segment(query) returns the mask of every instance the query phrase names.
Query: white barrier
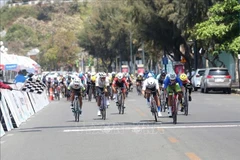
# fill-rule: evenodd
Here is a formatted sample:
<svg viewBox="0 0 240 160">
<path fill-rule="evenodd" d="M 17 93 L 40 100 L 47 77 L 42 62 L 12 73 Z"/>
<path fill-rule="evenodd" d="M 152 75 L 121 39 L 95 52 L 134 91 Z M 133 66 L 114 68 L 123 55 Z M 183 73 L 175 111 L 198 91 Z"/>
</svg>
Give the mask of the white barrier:
<svg viewBox="0 0 240 160">
<path fill-rule="evenodd" d="M 0 137 L 2 137 L 5 133 L 5 132 L 3 128 L 1 122 L 0 125 Z"/>
<path fill-rule="evenodd" d="M 12 129 L 13 129 L 12 121 L 11 120 L 9 110 L 7 106 L 7 105 L 5 97 L 2 97 L 1 103 L 0 106 L 0 110 L 1 108 L 3 118 L 6 126 L 6 130 L 9 131 Z"/>
<path fill-rule="evenodd" d="M 1 89 L 1 93 L 2 95 L 0 104 L 0 108 L 2 112 L 2 117 L 0 118 L 3 118 L 5 123 L 0 126 L 4 128 L 2 133 L 2 129 L 1 131 L 1 136 L 5 133 L 4 130 L 5 128 L 5 131 L 8 131 L 14 128 L 14 127 L 18 127 L 35 113 L 39 111 L 49 104 L 48 98 L 45 91 L 41 94 L 37 94 L 24 92 L 16 90 L 12 90 L 12 91 L 5 89 Z M 19 84 L 10 86 L 15 89 L 20 89 L 23 84 Z"/>
</svg>

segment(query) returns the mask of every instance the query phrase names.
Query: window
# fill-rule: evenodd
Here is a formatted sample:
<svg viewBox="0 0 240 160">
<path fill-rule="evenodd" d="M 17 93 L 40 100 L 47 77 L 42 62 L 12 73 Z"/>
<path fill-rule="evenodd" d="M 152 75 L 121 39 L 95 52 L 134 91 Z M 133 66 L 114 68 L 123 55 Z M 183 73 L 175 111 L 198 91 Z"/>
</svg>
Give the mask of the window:
<svg viewBox="0 0 240 160">
<path fill-rule="evenodd" d="M 229 75 L 229 74 L 228 70 L 224 69 L 213 69 L 209 71 L 209 75 Z"/>
</svg>

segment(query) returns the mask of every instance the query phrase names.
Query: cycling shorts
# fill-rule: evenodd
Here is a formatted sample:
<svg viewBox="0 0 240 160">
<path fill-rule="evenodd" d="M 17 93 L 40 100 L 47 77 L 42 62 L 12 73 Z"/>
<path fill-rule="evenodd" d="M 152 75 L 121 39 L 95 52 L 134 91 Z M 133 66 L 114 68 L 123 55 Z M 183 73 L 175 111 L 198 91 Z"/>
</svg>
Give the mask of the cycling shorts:
<svg viewBox="0 0 240 160">
<path fill-rule="evenodd" d="M 166 90 L 167 90 L 168 94 L 171 95 L 172 95 L 174 91 L 178 93 L 179 92 L 181 92 L 181 89 L 178 83 L 174 84 L 176 85 L 169 85 Z"/>
</svg>

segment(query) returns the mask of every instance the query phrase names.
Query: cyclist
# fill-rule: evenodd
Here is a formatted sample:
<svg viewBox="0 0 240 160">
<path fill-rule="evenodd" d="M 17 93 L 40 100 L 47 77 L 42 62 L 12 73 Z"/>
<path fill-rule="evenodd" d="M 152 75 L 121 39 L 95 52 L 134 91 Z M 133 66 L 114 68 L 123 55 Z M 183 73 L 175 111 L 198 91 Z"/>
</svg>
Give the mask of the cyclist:
<svg viewBox="0 0 240 160">
<path fill-rule="evenodd" d="M 104 73 L 98 73 L 97 79 L 96 80 L 96 84 L 97 100 L 98 110 L 97 115 L 100 116 L 101 116 L 100 106 L 101 104 L 101 94 L 104 92 L 108 94 L 109 92 L 110 94 L 110 87 L 109 80 L 106 75 L 106 73 L 102 72 Z M 106 104 L 109 105 L 109 101 L 107 97 L 106 100 Z"/>
<path fill-rule="evenodd" d="M 158 81 L 160 89 L 162 88 L 164 80 L 165 80 L 166 76 L 166 72 L 164 70 L 160 73 L 162 74 L 159 74 L 156 78 Z"/>
<path fill-rule="evenodd" d="M 55 89 L 57 89 L 60 83 L 59 82 L 57 79 L 57 77 L 54 77 L 53 84 L 53 93 L 55 93 Z"/>
<path fill-rule="evenodd" d="M 72 81 L 71 76 L 68 76 L 68 77 L 66 81 L 66 89 L 67 87 L 66 95 L 68 101 L 69 99 L 71 94 L 70 91 L 71 93 L 70 89 L 70 85 Z"/>
<path fill-rule="evenodd" d="M 79 99 L 80 109 L 80 115 L 82 112 L 82 91 L 86 90 L 85 89 L 85 87 L 84 86 L 78 78 L 76 78 L 70 83 L 69 87 L 71 91 L 71 98 L 70 96 L 71 104 L 71 108 L 74 113 L 74 110 L 73 104 L 74 96 L 77 95 Z"/>
<path fill-rule="evenodd" d="M 125 78 L 129 86 L 129 91 L 131 89 L 132 85 L 133 85 L 132 80 L 129 73 L 126 73 L 125 76 Z"/>
<path fill-rule="evenodd" d="M 79 77 L 81 82 L 84 86 L 86 89 L 87 87 L 87 79 L 83 73 L 81 73 L 77 76 Z M 86 97 L 86 92 L 85 94 L 86 90 L 83 94 L 83 97 Z"/>
<path fill-rule="evenodd" d="M 142 91 L 138 91 L 138 89 L 139 85 L 141 89 L 142 88 L 143 78 L 143 73 L 139 73 L 136 80 L 136 84 L 137 92 L 141 92 Z"/>
<path fill-rule="evenodd" d="M 188 99 L 189 97 L 189 101 L 191 101 L 192 100 L 191 95 L 192 90 L 191 86 L 192 86 L 190 81 L 185 73 L 182 73 L 180 76 L 180 78 L 184 87 L 186 88 L 184 89 L 188 89 L 189 95 Z"/>
<path fill-rule="evenodd" d="M 87 88 L 86 92 L 89 97 L 89 90 L 92 84 L 91 77 L 91 73 L 89 72 L 87 72 L 87 79 L 86 77 Z"/>
<path fill-rule="evenodd" d="M 143 82 L 142 93 L 147 100 L 147 103 L 149 107 L 151 106 L 150 101 L 150 95 L 153 94 L 154 99 L 156 103 L 158 110 L 158 117 L 161 117 L 162 116 L 161 111 L 160 102 L 158 97 L 158 93 L 160 93 L 159 86 L 158 82 L 157 81 L 153 76 L 151 73 L 148 73 L 147 79 Z"/>
<path fill-rule="evenodd" d="M 166 95 L 168 95 L 168 103 L 169 111 L 168 113 L 171 118 L 172 114 L 172 97 L 173 91 L 177 92 L 178 94 L 178 99 L 181 100 L 182 98 L 182 91 L 184 91 L 184 89 L 182 83 L 180 79 L 175 73 L 172 73 L 168 75 L 164 81 L 164 90 Z"/>
<path fill-rule="evenodd" d="M 116 104 L 118 107 L 118 102 L 116 96 L 117 98 L 117 88 L 121 87 L 120 88 L 122 89 L 124 101 L 125 102 L 126 93 L 126 89 L 130 88 L 129 87 L 127 82 L 125 78 L 124 79 L 124 74 L 122 73 L 118 73 L 116 77 L 114 78 L 113 82 L 112 87 L 114 94 L 113 99 L 115 99 Z M 125 106 L 124 103 L 123 106 Z"/>
</svg>

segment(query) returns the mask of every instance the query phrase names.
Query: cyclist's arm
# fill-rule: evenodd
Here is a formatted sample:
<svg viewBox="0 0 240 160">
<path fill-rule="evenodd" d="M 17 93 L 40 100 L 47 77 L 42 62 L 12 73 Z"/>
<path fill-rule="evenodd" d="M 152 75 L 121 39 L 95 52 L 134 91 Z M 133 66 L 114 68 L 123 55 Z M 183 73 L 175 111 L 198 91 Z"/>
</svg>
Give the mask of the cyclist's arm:
<svg viewBox="0 0 240 160">
<path fill-rule="evenodd" d="M 145 94 L 146 86 L 147 85 L 146 81 L 143 81 L 142 94 L 144 95 Z"/>
</svg>

